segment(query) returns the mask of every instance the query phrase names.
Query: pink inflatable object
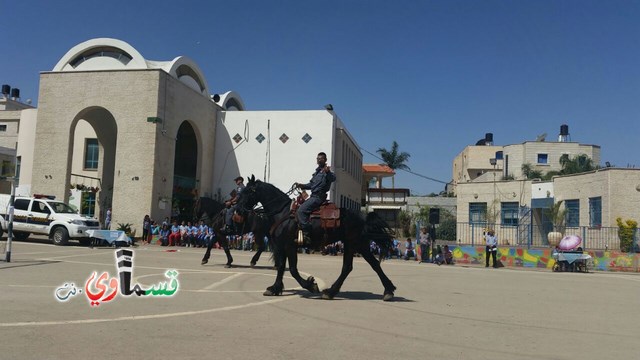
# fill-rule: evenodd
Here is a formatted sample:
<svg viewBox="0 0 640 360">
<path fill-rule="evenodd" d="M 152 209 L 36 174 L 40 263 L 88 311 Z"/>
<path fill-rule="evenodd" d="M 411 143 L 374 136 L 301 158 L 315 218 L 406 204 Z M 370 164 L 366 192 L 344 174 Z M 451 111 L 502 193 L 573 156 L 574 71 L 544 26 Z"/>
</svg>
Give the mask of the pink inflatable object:
<svg viewBox="0 0 640 360">
<path fill-rule="evenodd" d="M 582 240 L 579 236 L 575 235 L 570 235 L 563 237 L 560 241 L 557 247 L 561 250 L 572 250 L 576 248 L 581 244 Z"/>
</svg>

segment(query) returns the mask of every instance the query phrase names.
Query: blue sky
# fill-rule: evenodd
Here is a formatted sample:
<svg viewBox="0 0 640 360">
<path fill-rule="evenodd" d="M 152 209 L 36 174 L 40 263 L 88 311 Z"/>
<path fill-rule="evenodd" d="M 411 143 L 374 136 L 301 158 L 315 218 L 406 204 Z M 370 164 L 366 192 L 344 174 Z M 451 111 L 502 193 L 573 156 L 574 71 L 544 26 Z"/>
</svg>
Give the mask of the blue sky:
<svg viewBox="0 0 640 360">
<path fill-rule="evenodd" d="M 128 42 L 147 59 L 165 61 L 181 55 L 190 57 L 201 67 L 213 92 L 238 91 L 250 110 L 322 109 L 324 104 L 331 103 L 363 150 L 365 164 L 380 162 L 372 155 L 379 147 L 390 148 L 394 139 L 411 157 L 407 165 L 415 172 L 441 181 L 450 181 L 452 160 L 464 147 L 493 132 L 495 145 L 519 143 L 546 132 L 549 140 L 556 139 L 561 124 L 569 124 L 572 141 L 602 145 L 602 160 L 618 166 L 640 165 L 640 1 L 541 1 L 347 1 L 38 1 L 0 1 L 0 19 L 4 32 L 0 54 L 0 82 L 21 89 L 21 98 L 37 100 L 39 71 L 49 71 L 72 46 L 94 37 L 112 37 Z M 442 191 L 444 184 L 399 171 L 394 186 L 410 188 L 415 195 Z"/>
</svg>

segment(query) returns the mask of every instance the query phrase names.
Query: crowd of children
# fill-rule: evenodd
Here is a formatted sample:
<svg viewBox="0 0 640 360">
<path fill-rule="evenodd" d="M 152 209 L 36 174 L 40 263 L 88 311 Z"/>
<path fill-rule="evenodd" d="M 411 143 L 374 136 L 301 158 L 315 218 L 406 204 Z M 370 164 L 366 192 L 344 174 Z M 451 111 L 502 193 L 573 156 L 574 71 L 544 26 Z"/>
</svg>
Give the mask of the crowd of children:
<svg viewBox="0 0 640 360">
<path fill-rule="evenodd" d="M 143 231 L 142 244 L 150 244 L 153 238 L 157 237 L 161 246 L 207 247 L 210 242 L 214 242 L 216 235 L 213 229 L 201 221 L 197 224 L 183 221 L 179 226 L 175 219 L 170 225 L 168 217 L 160 225 L 146 215 L 143 221 Z M 413 258 L 417 261 L 418 257 L 416 250 L 416 245 L 411 238 L 407 238 L 404 244 L 404 253 L 400 249 L 400 242 L 394 238 L 388 252 L 385 256 L 386 260 L 395 257 L 407 260 Z M 252 250 L 255 244 L 255 236 L 252 232 L 242 235 L 228 235 L 229 248 L 239 250 Z M 439 265 L 446 264 L 453 264 L 453 255 L 448 245 L 438 246 L 433 252 L 435 256 L 431 259 L 421 259 L 422 262 L 432 262 Z M 342 242 L 338 241 L 327 245 L 321 251 L 321 255 L 338 255 L 344 251 Z M 371 241 L 370 250 L 375 255 L 380 255 L 381 250 L 375 242 Z"/>
<path fill-rule="evenodd" d="M 150 244 L 154 238 L 157 238 L 161 246 L 206 247 L 210 241 L 214 240 L 216 235 L 212 228 L 206 225 L 201 221 L 197 224 L 183 221 L 179 226 L 175 219 L 171 224 L 168 217 L 160 224 L 155 221 L 146 215 L 143 221 L 143 232 L 141 242 L 143 244 Z"/>
</svg>

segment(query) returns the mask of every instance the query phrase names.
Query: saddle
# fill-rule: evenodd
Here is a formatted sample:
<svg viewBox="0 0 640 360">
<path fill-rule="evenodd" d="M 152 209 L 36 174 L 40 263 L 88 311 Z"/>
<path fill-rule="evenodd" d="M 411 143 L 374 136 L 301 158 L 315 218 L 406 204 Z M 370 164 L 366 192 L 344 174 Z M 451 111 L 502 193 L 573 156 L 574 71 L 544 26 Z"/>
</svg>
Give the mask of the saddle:
<svg viewBox="0 0 640 360">
<path fill-rule="evenodd" d="M 320 218 L 322 229 L 336 229 L 340 227 L 340 208 L 335 205 L 335 203 L 325 201 L 320 207 L 320 208 L 311 213 L 311 219 L 315 219 Z"/>
<path fill-rule="evenodd" d="M 339 207 L 337 207 L 335 203 L 328 201 L 324 201 L 320 206 L 320 208 L 312 212 L 310 216 L 310 220 L 316 219 L 320 219 L 321 227 L 326 230 L 329 229 L 335 229 L 339 228 L 341 224 L 340 219 L 341 212 Z M 292 201 L 290 217 L 292 218 L 296 218 L 296 212 L 302 202 L 296 200 Z"/>
</svg>

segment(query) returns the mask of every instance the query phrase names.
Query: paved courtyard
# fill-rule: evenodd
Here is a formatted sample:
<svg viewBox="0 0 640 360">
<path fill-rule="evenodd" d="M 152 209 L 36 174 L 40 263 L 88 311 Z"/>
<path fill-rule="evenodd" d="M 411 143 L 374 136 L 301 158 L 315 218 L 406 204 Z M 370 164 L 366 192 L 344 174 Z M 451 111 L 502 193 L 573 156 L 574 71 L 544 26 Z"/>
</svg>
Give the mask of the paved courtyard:
<svg viewBox="0 0 640 360">
<path fill-rule="evenodd" d="M 225 269 L 222 251 L 216 249 L 209 265 L 200 265 L 203 249 L 180 248 L 175 252 L 156 246 L 134 247 L 133 283 L 158 292 L 148 296 L 117 296 L 109 300 L 118 276 L 113 248 L 59 247 L 42 242 L 14 242 L 11 263 L 0 262 L 0 359 L 112 359 L 117 357 L 145 359 L 407 359 L 640 359 L 640 277 L 636 274 L 604 273 L 555 273 L 544 271 L 432 265 L 400 260 L 386 260 L 382 267 L 397 287 L 395 302 L 381 301 L 383 288 L 376 275 L 361 258 L 355 259 L 354 269 L 336 300 L 326 301 L 301 289 L 289 276 L 284 280 L 287 290 L 282 297 L 263 297 L 262 292 L 274 281 L 267 252 L 255 268 L 248 267 L 251 252 L 233 251 L 235 268 Z M 340 273 L 341 257 L 302 254 L 299 269 L 316 277 L 321 288 L 327 287 Z M 89 293 L 99 297 L 99 306 L 91 306 L 84 288 L 88 280 L 94 286 Z M 178 276 L 166 275 L 168 269 L 177 269 Z M 101 282 L 95 279 L 104 273 L 105 277 Z"/>
</svg>

